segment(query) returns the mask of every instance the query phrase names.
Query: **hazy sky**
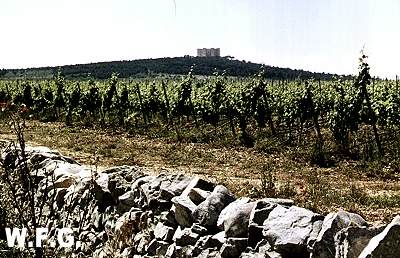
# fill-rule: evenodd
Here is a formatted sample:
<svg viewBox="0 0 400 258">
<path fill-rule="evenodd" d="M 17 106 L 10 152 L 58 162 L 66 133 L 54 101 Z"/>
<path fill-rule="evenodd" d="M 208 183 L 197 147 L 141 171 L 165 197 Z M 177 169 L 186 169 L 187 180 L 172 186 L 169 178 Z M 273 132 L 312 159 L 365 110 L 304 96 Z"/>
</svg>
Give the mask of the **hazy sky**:
<svg viewBox="0 0 400 258">
<path fill-rule="evenodd" d="M 237 59 L 296 69 L 344 74 L 357 74 L 359 52 L 365 44 L 365 53 L 370 56 L 369 60 L 372 75 L 393 78 L 396 74 L 400 75 L 400 0 L 215 0 L 0 0 L 0 68 L 21 68 L 75 64 L 104 61 L 127 60 L 191 55 L 195 56 L 197 48 L 220 47 L 222 56 L 231 55 Z"/>
</svg>

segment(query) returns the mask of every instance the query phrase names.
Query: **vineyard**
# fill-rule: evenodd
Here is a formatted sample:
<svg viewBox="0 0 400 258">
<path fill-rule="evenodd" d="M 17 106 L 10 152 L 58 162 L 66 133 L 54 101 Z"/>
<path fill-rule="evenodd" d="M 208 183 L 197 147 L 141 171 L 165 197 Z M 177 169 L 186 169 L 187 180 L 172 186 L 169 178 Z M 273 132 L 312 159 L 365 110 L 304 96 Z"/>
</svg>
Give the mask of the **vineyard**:
<svg viewBox="0 0 400 258">
<path fill-rule="evenodd" d="M 400 156 L 397 146 L 399 142 L 398 131 L 400 124 L 400 97 L 397 81 L 383 80 L 372 80 L 365 55 L 360 58 L 359 74 L 352 80 L 335 77 L 332 81 L 306 80 L 267 80 L 262 66 L 258 74 L 250 78 L 233 78 L 217 73 L 209 77 L 195 77 L 192 70 L 179 81 L 156 80 L 152 81 L 119 79 L 117 73 L 107 80 L 94 80 L 89 78 L 85 81 L 66 80 L 60 70 L 53 80 L 0 80 L 0 103 L 3 117 L 9 116 L 11 112 L 16 111 L 25 119 L 62 122 L 69 126 L 77 126 L 101 128 L 112 128 L 125 131 L 131 134 L 143 134 L 153 137 L 166 137 L 177 141 L 192 142 L 214 142 L 225 145 L 233 144 L 256 148 L 266 152 L 279 151 L 279 148 L 300 148 L 309 150 L 307 159 L 312 163 L 322 166 L 329 166 L 334 164 L 337 157 L 348 157 L 365 160 L 380 160 L 390 165 L 394 172 L 398 171 L 397 162 Z"/>
</svg>

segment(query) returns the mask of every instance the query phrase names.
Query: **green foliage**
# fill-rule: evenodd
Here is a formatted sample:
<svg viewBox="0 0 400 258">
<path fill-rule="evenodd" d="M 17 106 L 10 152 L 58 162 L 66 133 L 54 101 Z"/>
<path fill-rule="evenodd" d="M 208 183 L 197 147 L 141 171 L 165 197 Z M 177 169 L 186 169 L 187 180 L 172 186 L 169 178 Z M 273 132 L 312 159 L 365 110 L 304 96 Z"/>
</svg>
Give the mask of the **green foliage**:
<svg viewBox="0 0 400 258">
<path fill-rule="evenodd" d="M 65 103 L 64 92 L 64 81 L 65 79 L 63 75 L 62 77 L 61 71 L 59 71 L 55 80 L 56 92 L 55 98 L 54 105 L 59 108 L 64 107 Z"/>
<path fill-rule="evenodd" d="M 220 73 L 215 69 L 212 77 L 195 77 L 193 73 L 199 69 L 197 63 L 180 81 L 140 80 L 125 80 L 114 74 L 107 80 L 95 80 L 91 78 L 85 81 L 67 80 L 60 71 L 53 80 L 0 81 L 0 100 L 10 100 L 18 105 L 25 104 L 33 117 L 37 119 L 64 122 L 68 125 L 79 124 L 90 126 L 113 127 L 122 127 L 130 132 L 150 132 L 149 127 L 154 128 L 154 135 L 176 135 L 179 140 L 183 134 L 188 134 L 187 139 L 195 141 L 215 139 L 224 128 L 231 132 L 232 141 L 241 142 L 244 146 L 252 147 L 255 142 L 268 142 L 258 137 L 271 137 L 272 141 L 288 145 L 310 146 L 311 161 L 323 165 L 325 158 L 325 139 L 329 138 L 331 146 L 336 146 L 336 150 L 348 156 L 350 150 L 362 152 L 361 145 L 371 140 L 371 134 L 359 134 L 360 128 L 379 126 L 379 130 L 390 132 L 397 130 L 400 122 L 399 116 L 400 98 L 394 82 L 389 81 L 373 80 L 369 74 L 369 68 L 364 54 L 360 60 L 360 73 L 353 81 L 340 77 L 330 81 L 304 80 L 300 78 L 293 80 L 268 80 L 269 67 L 263 67 L 251 78 L 230 78 L 225 71 Z"/>
<path fill-rule="evenodd" d="M 175 57 L 176 58 L 169 58 L 147 59 L 127 61 L 117 61 L 86 64 L 70 65 L 60 67 L 67 79 L 85 79 L 89 75 L 93 78 L 102 80 L 110 78 L 113 73 L 118 73 L 120 78 L 130 78 L 137 79 L 148 78 L 153 79 L 154 75 L 162 74 L 167 76 L 172 75 L 187 75 L 187 68 L 196 63 L 196 74 L 208 76 L 213 74 L 214 70 L 225 70 L 228 76 L 252 76 L 258 73 L 260 64 L 226 58 Z M 58 71 L 58 67 L 47 67 L 43 68 L 17 69 L 0 70 L 0 78 L 7 79 L 21 79 L 25 78 L 34 79 L 47 79 L 57 76 Z M 332 78 L 332 74 L 318 73 L 314 73 L 301 70 L 295 70 L 270 66 L 266 66 L 265 77 L 271 79 L 288 79 L 292 80 L 299 77 L 304 80 L 312 78 L 319 78 L 323 80 L 328 80 Z"/>
<path fill-rule="evenodd" d="M 205 85 L 202 83 L 198 83 L 197 88 L 202 90 L 200 98 L 196 103 L 197 103 L 196 109 L 204 122 L 208 123 L 216 127 L 220 120 L 221 116 L 228 115 L 230 110 L 233 108 L 227 97 L 226 82 L 226 76 L 225 72 L 220 76 L 217 71 L 213 73 L 215 77 L 213 82 L 211 82 Z"/>
<path fill-rule="evenodd" d="M 189 72 L 187 77 L 183 79 L 182 80 L 177 89 L 177 100 L 173 108 L 173 114 L 174 114 L 179 117 L 184 115 L 187 116 L 191 115 L 192 112 L 190 103 L 191 99 L 192 87 L 193 75 L 192 77 L 193 68 L 192 66 Z"/>
</svg>

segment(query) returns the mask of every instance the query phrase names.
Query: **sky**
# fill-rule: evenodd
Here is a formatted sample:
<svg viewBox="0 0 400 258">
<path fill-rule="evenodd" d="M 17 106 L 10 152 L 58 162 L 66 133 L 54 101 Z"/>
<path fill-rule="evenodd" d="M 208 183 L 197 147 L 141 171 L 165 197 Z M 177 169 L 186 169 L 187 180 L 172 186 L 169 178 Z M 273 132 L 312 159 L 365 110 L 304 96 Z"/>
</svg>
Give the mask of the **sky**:
<svg viewBox="0 0 400 258">
<path fill-rule="evenodd" d="M 220 48 L 221 56 L 232 56 L 236 59 L 280 67 L 320 72 L 343 74 L 357 74 L 361 49 L 367 55 L 372 75 L 384 78 L 393 78 L 400 73 L 400 1 L 395 0 L 198 0 L 13 0 L 0 0 L 0 69 L 23 68 L 77 64 L 111 61 L 183 56 L 186 55 L 197 56 L 197 48 Z"/>
</svg>

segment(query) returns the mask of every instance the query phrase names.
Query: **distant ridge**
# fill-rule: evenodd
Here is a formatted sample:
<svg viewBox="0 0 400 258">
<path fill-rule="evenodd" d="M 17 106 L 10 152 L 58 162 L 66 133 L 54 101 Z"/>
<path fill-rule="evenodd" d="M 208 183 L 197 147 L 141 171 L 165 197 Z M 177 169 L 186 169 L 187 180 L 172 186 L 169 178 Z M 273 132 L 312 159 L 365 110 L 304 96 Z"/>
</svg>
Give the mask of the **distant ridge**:
<svg viewBox="0 0 400 258">
<path fill-rule="evenodd" d="M 247 77 L 258 73 L 262 64 L 236 60 L 231 57 L 221 57 L 207 58 L 186 56 L 184 57 L 148 59 L 143 59 L 127 61 L 116 61 L 85 64 L 68 65 L 57 67 L 50 67 L 19 69 L 4 69 L 0 70 L 0 78 L 26 78 L 30 79 L 41 78 L 53 78 L 60 67 L 63 75 L 70 79 L 88 78 L 88 76 L 95 79 L 103 79 L 110 78 L 113 73 L 118 73 L 120 78 L 145 78 L 150 77 L 155 74 L 169 74 L 184 75 L 188 73 L 193 65 L 193 75 L 202 75 L 211 76 L 216 70 L 220 73 L 226 71 L 227 76 Z M 334 74 L 317 73 L 300 70 L 295 70 L 288 68 L 281 68 L 265 65 L 265 74 L 267 79 L 294 79 L 299 77 L 302 79 L 308 79 L 312 78 L 324 80 L 330 80 Z"/>
</svg>

